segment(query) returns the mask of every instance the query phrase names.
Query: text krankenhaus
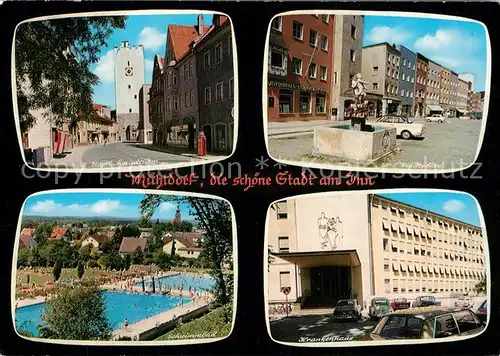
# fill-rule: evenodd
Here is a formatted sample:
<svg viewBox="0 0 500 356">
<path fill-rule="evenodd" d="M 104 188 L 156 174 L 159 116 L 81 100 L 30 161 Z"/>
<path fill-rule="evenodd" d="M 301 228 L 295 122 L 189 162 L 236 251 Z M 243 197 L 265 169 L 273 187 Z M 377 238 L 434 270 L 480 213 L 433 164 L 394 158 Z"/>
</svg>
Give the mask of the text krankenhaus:
<svg viewBox="0 0 500 356">
<path fill-rule="evenodd" d="M 326 89 L 322 88 L 318 88 L 316 87 L 297 84 L 287 83 L 275 81 L 269 81 L 269 86 L 274 87 L 278 87 L 288 89 L 297 89 L 307 91 L 322 92 L 326 92 Z"/>
</svg>

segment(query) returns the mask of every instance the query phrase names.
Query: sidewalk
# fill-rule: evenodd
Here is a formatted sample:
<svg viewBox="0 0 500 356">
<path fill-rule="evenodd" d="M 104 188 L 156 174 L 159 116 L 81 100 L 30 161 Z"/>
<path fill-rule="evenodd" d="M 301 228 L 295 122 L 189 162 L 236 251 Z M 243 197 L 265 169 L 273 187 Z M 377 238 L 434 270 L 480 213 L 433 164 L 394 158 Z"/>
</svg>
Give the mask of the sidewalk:
<svg viewBox="0 0 500 356">
<path fill-rule="evenodd" d="M 147 144 L 134 144 L 134 147 L 138 147 L 144 149 L 176 155 L 180 155 L 186 157 L 203 160 L 222 160 L 226 159 L 229 155 L 222 156 L 222 155 L 207 154 L 206 156 L 199 156 L 195 149 L 186 148 L 186 147 L 167 146 L 167 147 L 159 145 Z"/>
<path fill-rule="evenodd" d="M 82 160 L 82 156 L 84 151 L 93 146 L 87 145 L 78 145 L 73 148 L 65 157 L 61 158 L 54 158 L 47 163 L 43 164 L 44 168 L 82 168 L 83 164 Z"/>
<path fill-rule="evenodd" d="M 268 122 L 268 138 L 278 138 L 278 136 L 293 135 L 309 134 L 313 132 L 315 127 L 322 126 L 335 126 L 348 124 L 351 122 L 348 120 L 344 121 L 322 120 L 312 120 L 308 121 L 301 121 L 279 122 Z"/>
</svg>

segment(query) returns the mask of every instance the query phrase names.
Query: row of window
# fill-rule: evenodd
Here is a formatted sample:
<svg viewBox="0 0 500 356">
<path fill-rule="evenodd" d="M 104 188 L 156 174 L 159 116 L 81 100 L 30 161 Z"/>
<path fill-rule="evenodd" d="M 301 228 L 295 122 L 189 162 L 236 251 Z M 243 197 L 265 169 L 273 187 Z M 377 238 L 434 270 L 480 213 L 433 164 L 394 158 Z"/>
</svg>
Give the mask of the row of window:
<svg viewBox="0 0 500 356">
<path fill-rule="evenodd" d="M 216 84 L 215 85 L 215 102 L 220 102 L 224 101 L 224 82 L 222 81 Z M 210 106 L 212 103 L 212 86 L 209 86 L 204 88 L 204 102 L 205 106 Z M 230 78 L 229 81 L 229 91 L 228 89 L 229 95 L 229 99 L 232 99 L 234 95 L 234 78 Z"/>
<path fill-rule="evenodd" d="M 290 114 L 295 113 L 294 98 L 294 91 L 285 89 L 280 89 L 278 107 L 279 105 L 279 114 Z M 311 92 L 301 91 L 299 94 L 299 114 L 312 114 L 313 104 L 312 96 Z M 326 114 L 326 94 L 316 93 L 315 97 L 314 104 L 315 113 L 320 114 Z M 274 101 L 269 99 L 269 106 L 272 107 L 274 106 Z"/>
<path fill-rule="evenodd" d="M 301 76 L 302 75 L 303 67 L 303 63 L 302 59 L 297 58 L 293 57 L 295 58 L 292 58 L 292 70 L 293 74 Z M 307 68 L 308 76 L 309 78 L 314 79 L 318 79 L 318 72 L 317 74 L 318 67 L 316 63 L 310 63 L 308 69 Z M 326 82 L 327 80 L 327 68 L 323 66 L 319 66 L 319 79 Z"/>
<path fill-rule="evenodd" d="M 394 272 L 395 275 L 402 275 L 404 276 L 408 273 L 411 278 L 415 273 L 417 277 L 422 273 L 424 275 L 434 275 L 435 277 L 446 278 L 455 278 L 449 276 L 454 276 L 458 279 L 480 279 L 486 276 L 484 272 L 472 270 L 468 267 L 462 268 L 463 267 L 435 266 L 414 264 L 410 262 L 407 263 L 403 261 L 399 262 L 394 260 L 391 267 L 391 263 L 385 260 L 384 267 L 384 272 Z"/>
<path fill-rule="evenodd" d="M 210 50 L 206 51 L 204 54 L 204 69 L 207 70 L 214 66 L 219 64 L 222 63 L 223 59 L 223 49 L 224 47 L 222 41 L 215 46 L 214 51 L 214 56 L 212 56 L 212 54 Z M 232 37 L 230 36 L 227 41 L 227 51 L 229 56 L 232 56 Z"/>
<path fill-rule="evenodd" d="M 454 281 L 432 280 L 410 280 L 384 279 L 385 293 L 400 293 L 398 292 L 407 293 L 432 292 L 466 292 L 475 288 L 476 282 L 474 281 Z"/>
</svg>

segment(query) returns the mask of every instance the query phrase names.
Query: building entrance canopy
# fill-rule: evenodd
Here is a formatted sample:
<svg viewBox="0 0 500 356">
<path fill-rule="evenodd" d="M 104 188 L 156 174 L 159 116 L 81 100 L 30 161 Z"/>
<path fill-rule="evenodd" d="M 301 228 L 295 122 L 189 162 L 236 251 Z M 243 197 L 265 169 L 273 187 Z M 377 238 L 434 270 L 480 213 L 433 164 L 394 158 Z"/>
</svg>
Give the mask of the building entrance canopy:
<svg viewBox="0 0 500 356">
<path fill-rule="evenodd" d="M 443 111 L 443 108 L 441 106 L 437 105 L 428 105 L 429 110 L 432 111 Z"/>
<path fill-rule="evenodd" d="M 304 267 L 306 268 L 311 267 L 335 265 L 338 266 L 349 266 L 354 267 L 362 265 L 356 250 L 339 250 L 337 251 L 329 251 L 307 252 L 283 253 L 274 254 L 274 256 L 281 258 L 300 267 Z"/>
</svg>

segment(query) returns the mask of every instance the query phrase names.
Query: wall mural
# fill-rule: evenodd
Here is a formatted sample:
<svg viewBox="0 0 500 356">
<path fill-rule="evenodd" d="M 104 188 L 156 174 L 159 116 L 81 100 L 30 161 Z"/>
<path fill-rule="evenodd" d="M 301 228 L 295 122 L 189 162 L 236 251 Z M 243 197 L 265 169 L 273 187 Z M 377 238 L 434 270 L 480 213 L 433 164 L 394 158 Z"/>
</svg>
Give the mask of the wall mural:
<svg viewBox="0 0 500 356">
<path fill-rule="evenodd" d="M 322 250 L 329 250 L 333 251 L 339 249 L 343 249 L 343 224 L 340 217 L 334 218 L 328 218 L 324 212 L 322 212 L 317 224 L 319 232 L 319 237 Z"/>
</svg>

